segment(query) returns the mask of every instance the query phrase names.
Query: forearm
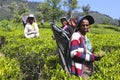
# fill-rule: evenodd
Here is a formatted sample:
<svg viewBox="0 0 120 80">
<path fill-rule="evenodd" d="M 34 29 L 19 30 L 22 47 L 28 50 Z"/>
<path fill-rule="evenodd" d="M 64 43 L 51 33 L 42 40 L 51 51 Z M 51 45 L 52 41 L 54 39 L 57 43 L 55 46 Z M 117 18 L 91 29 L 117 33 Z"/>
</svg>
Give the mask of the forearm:
<svg viewBox="0 0 120 80">
<path fill-rule="evenodd" d="M 72 59 L 79 61 L 88 61 L 93 62 L 94 60 L 94 56 L 95 58 L 94 54 L 90 55 L 91 54 L 87 54 L 80 52 L 77 51 L 73 53 L 71 51 L 72 57 Z"/>
<path fill-rule="evenodd" d="M 25 34 L 29 35 L 32 34 L 36 34 L 38 32 L 34 31 L 30 31 Z"/>
</svg>

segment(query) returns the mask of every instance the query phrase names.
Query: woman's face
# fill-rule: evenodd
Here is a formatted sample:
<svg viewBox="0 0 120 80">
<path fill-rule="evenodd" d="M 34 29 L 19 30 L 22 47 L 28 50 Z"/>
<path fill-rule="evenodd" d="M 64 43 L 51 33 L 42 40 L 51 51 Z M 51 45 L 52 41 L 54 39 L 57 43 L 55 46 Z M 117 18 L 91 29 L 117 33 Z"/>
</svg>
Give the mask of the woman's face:
<svg viewBox="0 0 120 80">
<path fill-rule="evenodd" d="M 90 27 L 89 22 L 87 19 L 83 19 L 80 26 L 80 31 L 83 33 L 89 32 L 90 31 Z"/>
<path fill-rule="evenodd" d="M 29 17 L 29 23 L 32 24 L 34 22 L 34 18 L 33 17 Z"/>
<path fill-rule="evenodd" d="M 62 22 L 63 26 L 67 25 L 67 21 L 65 20 Z"/>
<path fill-rule="evenodd" d="M 76 23 L 72 20 L 71 23 L 71 25 L 74 29 L 76 27 Z"/>
<path fill-rule="evenodd" d="M 77 18 L 71 18 L 69 21 L 69 25 L 72 27 L 74 28 L 72 29 L 76 28 L 77 23 L 76 25 L 77 22 Z"/>
</svg>

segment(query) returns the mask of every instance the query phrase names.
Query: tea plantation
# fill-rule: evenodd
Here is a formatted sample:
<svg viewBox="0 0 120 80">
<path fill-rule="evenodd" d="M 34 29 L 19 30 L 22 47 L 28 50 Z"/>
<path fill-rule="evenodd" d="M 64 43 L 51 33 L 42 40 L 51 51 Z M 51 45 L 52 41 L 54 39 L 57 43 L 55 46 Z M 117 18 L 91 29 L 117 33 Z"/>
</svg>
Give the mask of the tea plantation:
<svg viewBox="0 0 120 80">
<path fill-rule="evenodd" d="M 24 33 L 23 35 L 24 28 L 22 24 L 23 23 L 15 23 L 5 20 L 0 22 L 0 80 L 85 80 L 81 78 L 74 76 L 70 76 L 63 70 L 62 69 L 60 64 L 59 61 L 58 51 L 57 46 L 55 41 L 52 37 L 53 34 L 50 26 L 47 22 L 44 27 L 41 27 L 41 25 L 39 25 L 40 33 L 40 37 L 36 38 L 28 39 L 24 38 Z M 105 55 L 100 61 L 96 61 L 95 64 L 96 68 L 96 72 L 91 76 L 89 80 L 120 80 L 120 33 L 120 27 L 118 26 L 106 25 L 100 24 L 96 24 L 91 26 L 91 33 L 88 33 L 88 37 L 89 37 L 95 50 L 95 54 L 97 54 L 104 53 Z"/>
</svg>

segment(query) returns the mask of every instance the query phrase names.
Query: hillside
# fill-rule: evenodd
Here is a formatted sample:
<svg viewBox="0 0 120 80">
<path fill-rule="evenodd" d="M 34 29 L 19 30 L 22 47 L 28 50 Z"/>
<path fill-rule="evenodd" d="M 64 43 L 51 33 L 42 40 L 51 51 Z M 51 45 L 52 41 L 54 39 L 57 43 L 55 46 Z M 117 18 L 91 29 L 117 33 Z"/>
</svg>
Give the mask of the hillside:
<svg viewBox="0 0 120 80">
<path fill-rule="evenodd" d="M 16 3 L 17 7 L 18 6 L 22 3 L 23 4 L 27 4 L 30 10 L 30 12 L 33 12 L 33 14 L 36 10 L 39 3 L 35 2 L 29 2 L 26 0 L 0 0 L 0 20 L 6 19 L 10 19 L 10 18 L 12 14 L 9 9 L 8 6 L 12 3 Z M 9 14 L 8 15 L 8 13 L 9 13 Z"/>
<path fill-rule="evenodd" d="M 0 0 L 0 20 L 6 19 L 10 19 L 10 18 L 12 14 L 9 9 L 8 6 L 12 3 L 16 2 L 19 7 L 19 5 L 20 3 L 25 4 L 27 4 L 30 10 L 31 11 L 28 11 L 33 13 L 37 12 L 37 6 L 40 4 L 37 2 L 29 2 L 26 0 Z M 89 14 L 93 16 L 95 20 L 95 23 L 104 23 L 106 19 L 108 22 L 110 23 L 108 24 L 118 25 L 118 20 L 116 19 L 114 19 L 108 15 L 100 13 L 96 11 L 91 11 Z M 81 12 L 77 12 L 77 11 L 72 14 L 75 16 L 79 16 L 83 13 Z"/>
<path fill-rule="evenodd" d="M 94 18 L 97 24 L 98 23 L 105 23 L 102 21 L 106 21 L 104 20 L 106 19 L 110 20 L 110 23 L 113 24 L 118 25 L 118 20 L 114 19 L 108 15 L 100 13 L 96 11 L 91 11 L 90 13 Z"/>
<path fill-rule="evenodd" d="M 98 24 L 103 23 L 104 23 L 105 19 L 109 20 L 110 24 L 117 25 L 118 25 L 118 20 L 116 19 L 114 19 L 108 15 L 100 13 L 96 11 L 90 11 L 89 14 L 93 16 L 95 20 L 96 25 L 97 24 L 100 23 Z M 83 13 L 84 12 L 80 12 L 76 11 L 73 13 L 73 17 L 77 16 L 81 16 Z"/>
</svg>

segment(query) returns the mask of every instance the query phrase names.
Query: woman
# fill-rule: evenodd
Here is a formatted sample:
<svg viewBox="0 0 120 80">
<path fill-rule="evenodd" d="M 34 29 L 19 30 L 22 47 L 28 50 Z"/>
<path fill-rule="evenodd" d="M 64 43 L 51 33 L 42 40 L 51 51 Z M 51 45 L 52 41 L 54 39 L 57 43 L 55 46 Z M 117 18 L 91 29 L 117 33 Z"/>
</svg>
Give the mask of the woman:
<svg viewBox="0 0 120 80">
<path fill-rule="evenodd" d="M 35 22 L 35 18 L 33 14 L 29 14 L 27 20 L 27 24 L 25 26 L 24 32 L 24 36 L 27 38 L 32 38 L 39 37 L 39 29 L 37 23 Z"/>
<path fill-rule="evenodd" d="M 69 24 L 73 29 L 75 31 L 77 23 L 77 19 L 79 18 L 76 17 L 74 18 L 70 18 L 69 20 Z"/>
<path fill-rule="evenodd" d="M 72 60 L 72 64 L 71 68 L 72 74 L 83 77 L 84 77 L 88 76 L 87 77 L 91 75 L 93 65 L 92 64 L 95 60 L 98 61 L 96 60 L 100 60 L 101 57 L 99 57 L 92 53 L 91 48 L 92 50 L 91 44 L 88 38 L 87 37 L 86 33 L 89 31 L 90 27 L 90 25 L 94 23 L 94 20 L 92 16 L 88 15 L 86 16 L 80 17 L 77 22 L 76 31 L 77 32 L 74 32 L 71 38 L 71 46 L 70 51 L 71 49 L 70 53 Z"/>
<path fill-rule="evenodd" d="M 73 29 L 69 24 L 69 23 L 65 17 L 63 17 L 60 19 L 62 24 L 62 29 L 65 30 L 69 38 L 71 37 L 73 33 Z"/>
</svg>

